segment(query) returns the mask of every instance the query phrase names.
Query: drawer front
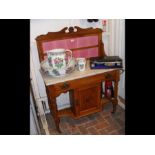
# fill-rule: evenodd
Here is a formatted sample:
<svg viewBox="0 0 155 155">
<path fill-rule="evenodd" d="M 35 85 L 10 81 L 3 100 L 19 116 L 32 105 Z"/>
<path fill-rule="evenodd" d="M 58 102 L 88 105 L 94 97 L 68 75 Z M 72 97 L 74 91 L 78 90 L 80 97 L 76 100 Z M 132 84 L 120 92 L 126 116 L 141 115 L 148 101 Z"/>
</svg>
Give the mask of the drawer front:
<svg viewBox="0 0 155 155">
<path fill-rule="evenodd" d="M 67 91 L 71 89 L 75 89 L 80 88 L 86 85 L 90 85 L 106 80 L 115 80 L 116 76 L 115 77 L 116 73 L 115 75 L 116 72 L 114 71 L 110 71 L 112 72 L 109 72 L 93 76 L 85 77 L 86 78 L 77 79 L 70 81 L 68 81 L 60 83 L 54 85 L 54 90 L 57 91 L 61 92 L 62 91 Z"/>
<path fill-rule="evenodd" d="M 66 91 L 71 89 L 74 88 L 74 83 L 69 81 L 65 82 L 54 85 L 55 90 L 58 91 Z"/>
<path fill-rule="evenodd" d="M 86 85 L 91 85 L 96 83 L 96 77 L 92 76 L 91 77 L 87 77 L 79 79 L 71 80 L 73 81 L 68 81 L 56 84 L 54 86 L 55 91 L 61 92 L 62 91 L 68 91 L 68 90 L 80 88 Z M 100 78 L 99 80 L 101 81 Z"/>
</svg>

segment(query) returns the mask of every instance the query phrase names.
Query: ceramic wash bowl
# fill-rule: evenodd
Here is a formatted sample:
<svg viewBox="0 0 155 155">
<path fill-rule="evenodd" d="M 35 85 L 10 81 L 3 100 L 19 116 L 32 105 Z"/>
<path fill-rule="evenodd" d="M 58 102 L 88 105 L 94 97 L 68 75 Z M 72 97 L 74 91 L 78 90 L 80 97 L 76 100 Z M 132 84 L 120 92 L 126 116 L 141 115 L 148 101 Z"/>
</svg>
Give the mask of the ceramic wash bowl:
<svg viewBox="0 0 155 155">
<path fill-rule="evenodd" d="M 76 65 L 75 60 L 73 57 L 72 59 L 68 65 L 64 70 L 65 70 L 63 73 L 58 70 L 52 68 L 49 64 L 48 60 L 45 60 L 41 62 L 41 70 L 48 75 L 54 77 L 60 77 L 65 76 L 71 73 L 75 70 L 75 63 Z"/>
</svg>

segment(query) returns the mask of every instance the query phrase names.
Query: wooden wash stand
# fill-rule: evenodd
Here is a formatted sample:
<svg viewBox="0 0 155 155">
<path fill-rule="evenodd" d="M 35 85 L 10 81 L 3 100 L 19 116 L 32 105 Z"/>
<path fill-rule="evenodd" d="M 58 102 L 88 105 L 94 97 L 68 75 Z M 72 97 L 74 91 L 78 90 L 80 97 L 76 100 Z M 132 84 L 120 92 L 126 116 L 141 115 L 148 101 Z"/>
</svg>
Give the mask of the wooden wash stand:
<svg viewBox="0 0 155 155">
<path fill-rule="evenodd" d="M 69 49 L 73 51 L 73 55 L 75 58 L 80 57 L 85 57 L 88 61 L 86 66 L 86 70 L 82 72 L 76 70 L 69 75 L 62 77 L 55 78 L 47 76 L 43 74 L 42 75 L 45 85 L 49 103 L 50 110 L 55 122 L 56 127 L 57 131 L 61 132 L 59 126 L 60 121 L 60 117 L 66 116 L 70 116 L 73 118 L 77 119 L 84 116 L 104 110 L 103 109 L 103 105 L 108 102 L 112 102 L 113 106 L 112 114 L 116 111 L 116 107 L 118 103 L 117 97 L 118 93 L 118 84 L 120 77 L 120 69 L 96 69 L 91 70 L 89 66 L 89 58 L 92 57 L 102 56 L 106 55 L 104 49 L 104 45 L 102 41 L 102 30 L 98 28 L 92 29 L 94 28 L 89 28 L 83 29 L 79 27 L 75 26 L 75 27 L 65 28 L 58 32 L 48 32 L 47 34 L 38 36 L 36 39 L 38 50 L 40 62 L 44 60 L 47 56 L 45 51 L 55 48 L 60 48 Z M 61 93 L 65 93 L 69 91 L 69 95 L 70 99 L 71 107 L 66 109 L 58 110 L 57 106 L 56 99 Z M 108 98 L 102 97 L 102 82 L 107 81 L 113 81 L 114 85 L 114 98 Z"/>
</svg>

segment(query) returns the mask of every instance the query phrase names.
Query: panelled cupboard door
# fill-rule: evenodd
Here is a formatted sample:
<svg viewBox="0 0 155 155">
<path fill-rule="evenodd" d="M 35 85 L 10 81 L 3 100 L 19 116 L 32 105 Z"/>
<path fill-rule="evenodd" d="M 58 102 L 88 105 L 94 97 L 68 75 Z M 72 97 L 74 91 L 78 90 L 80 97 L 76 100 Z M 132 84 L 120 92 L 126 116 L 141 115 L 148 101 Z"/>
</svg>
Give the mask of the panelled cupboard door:
<svg viewBox="0 0 155 155">
<path fill-rule="evenodd" d="M 101 105 L 101 84 L 99 83 L 97 84 L 85 87 L 81 89 L 76 90 L 76 91 L 78 98 L 77 104 L 78 114 L 80 116 L 82 116 L 90 114 L 94 112 L 100 111 L 102 106 Z"/>
</svg>

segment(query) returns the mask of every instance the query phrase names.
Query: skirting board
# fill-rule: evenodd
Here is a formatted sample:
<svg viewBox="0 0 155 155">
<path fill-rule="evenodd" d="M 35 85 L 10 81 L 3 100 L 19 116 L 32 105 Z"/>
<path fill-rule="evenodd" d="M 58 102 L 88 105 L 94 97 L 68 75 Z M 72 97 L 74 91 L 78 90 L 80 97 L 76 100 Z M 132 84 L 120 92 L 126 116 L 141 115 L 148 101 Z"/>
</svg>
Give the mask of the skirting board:
<svg viewBox="0 0 155 155">
<path fill-rule="evenodd" d="M 120 101 L 120 100 L 118 96 L 118 104 L 121 108 L 125 109 L 125 104 Z"/>
</svg>

